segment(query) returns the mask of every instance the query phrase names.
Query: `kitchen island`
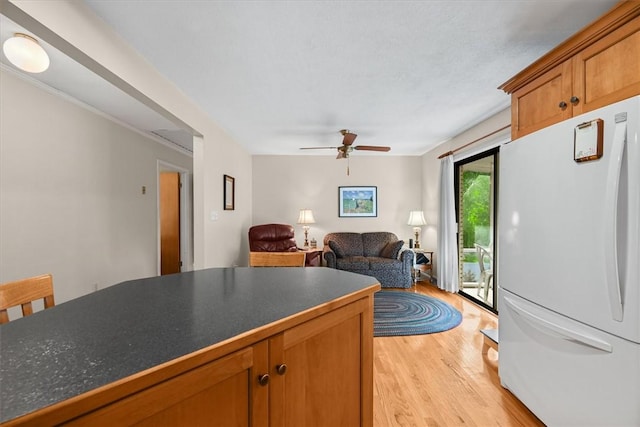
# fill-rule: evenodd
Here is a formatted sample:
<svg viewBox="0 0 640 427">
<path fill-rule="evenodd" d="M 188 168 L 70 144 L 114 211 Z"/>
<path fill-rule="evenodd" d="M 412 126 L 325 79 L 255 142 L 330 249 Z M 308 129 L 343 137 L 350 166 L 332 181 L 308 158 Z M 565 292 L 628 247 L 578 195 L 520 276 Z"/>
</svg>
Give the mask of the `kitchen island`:
<svg viewBox="0 0 640 427">
<path fill-rule="evenodd" d="M 375 278 L 325 268 L 218 268 L 125 282 L 0 326 L 0 421 L 5 425 L 194 425 L 299 426 L 306 425 L 372 425 L 373 365 L 373 295 L 380 287 Z"/>
</svg>

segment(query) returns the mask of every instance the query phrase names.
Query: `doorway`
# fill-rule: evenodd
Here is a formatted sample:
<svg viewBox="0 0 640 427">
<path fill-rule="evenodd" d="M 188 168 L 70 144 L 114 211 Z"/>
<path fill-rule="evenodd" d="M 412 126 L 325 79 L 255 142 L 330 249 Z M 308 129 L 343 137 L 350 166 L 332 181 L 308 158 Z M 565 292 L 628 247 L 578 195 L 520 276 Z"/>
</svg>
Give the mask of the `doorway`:
<svg viewBox="0 0 640 427">
<path fill-rule="evenodd" d="M 187 170 L 158 160 L 158 274 L 163 275 L 192 270 L 192 246 L 190 224 L 191 207 L 190 186 L 190 176 Z"/>
<path fill-rule="evenodd" d="M 180 174 L 177 172 L 162 172 L 160 175 L 160 233 L 161 275 L 172 274 L 181 272 L 180 241 Z"/>
<path fill-rule="evenodd" d="M 498 147 L 455 163 L 456 210 L 458 225 L 458 249 L 460 294 L 497 313 L 497 309 L 496 256 L 495 244 L 496 238 L 496 208 Z"/>
</svg>

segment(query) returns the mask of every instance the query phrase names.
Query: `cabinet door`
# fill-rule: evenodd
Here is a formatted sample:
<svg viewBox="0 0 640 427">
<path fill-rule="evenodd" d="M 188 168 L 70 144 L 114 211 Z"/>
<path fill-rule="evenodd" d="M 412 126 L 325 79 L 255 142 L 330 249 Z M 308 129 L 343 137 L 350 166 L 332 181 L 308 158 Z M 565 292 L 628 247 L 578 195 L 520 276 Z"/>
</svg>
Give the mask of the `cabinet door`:
<svg viewBox="0 0 640 427">
<path fill-rule="evenodd" d="M 545 127 L 572 117 L 572 107 L 570 100 L 572 95 L 571 72 L 571 61 L 569 60 L 557 66 L 513 93 L 511 110 L 512 116 L 512 140 Z"/>
<path fill-rule="evenodd" d="M 581 101 L 574 107 L 573 115 L 576 115 L 593 110 L 624 99 L 640 94 L 640 16 L 575 55 L 573 67 L 574 71 L 574 91 Z"/>
<path fill-rule="evenodd" d="M 286 331 L 270 340 L 270 361 L 272 369 L 270 419 L 272 427 L 299 427 L 372 426 L 373 372 L 373 297 L 371 296 L 331 312 Z M 286 364 L 287 372 L 280 376 L 277 371 L 280 364 Z"/>
<path fill-rule="evenodd" d="M 66 425 L 79 426 L 191 426 L 247 426 L 266 427 L 268 423 L 268 387 L 259 386 L 257 379 L 259 373 L 267 373 L 268 343 L 265 341 L 194 369 L 74 420 Z"/>
</svg>

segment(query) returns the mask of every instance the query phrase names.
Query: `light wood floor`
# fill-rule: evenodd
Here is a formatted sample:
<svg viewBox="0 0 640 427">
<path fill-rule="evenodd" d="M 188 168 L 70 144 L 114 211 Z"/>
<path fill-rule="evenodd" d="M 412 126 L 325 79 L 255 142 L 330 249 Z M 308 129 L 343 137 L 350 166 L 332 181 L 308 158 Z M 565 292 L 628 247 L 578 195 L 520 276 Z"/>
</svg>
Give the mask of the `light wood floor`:
<svg viewBox="0 0 640 427">
<path fill-rule="evenodd" d="M 434 296 L 451 304 L 463 314 L 463 322 L 457 327 L 448 331 L 434 334 L 399 337 L 378 337 L 374 339 L 374 427 L 411 426 L 419 427 L 436 426 L 544 426 L 535 416 L 508 391 L 500 386 L 497 365 L 498 354 L 490 349 L 488 355 L 482 356 L 482 337 L 480 329 L 497 327 L 497 316 L 458 295 L 445 292 L 426 282 L 420 282 L 411 291 Z"/>
</svg>

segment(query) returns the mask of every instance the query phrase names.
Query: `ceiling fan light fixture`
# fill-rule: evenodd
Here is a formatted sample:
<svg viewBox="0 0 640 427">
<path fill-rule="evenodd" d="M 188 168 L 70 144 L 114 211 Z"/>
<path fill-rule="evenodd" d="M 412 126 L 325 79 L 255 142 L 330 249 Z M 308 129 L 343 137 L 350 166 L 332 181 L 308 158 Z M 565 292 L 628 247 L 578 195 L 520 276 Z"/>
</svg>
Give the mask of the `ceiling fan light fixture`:
<svg viewBox="0 0 640 427">
<path fill-rule="evenodd" d="M 28 35 L 21 33 L 15 33 L 14 36 L 6 40 L 3 45 L 3 51 L 8 60 L 19 69 L 31 73 L 40 73 L 48 69 L 50 63 L 49 56 L 36 39 Z"/>
</svg>

